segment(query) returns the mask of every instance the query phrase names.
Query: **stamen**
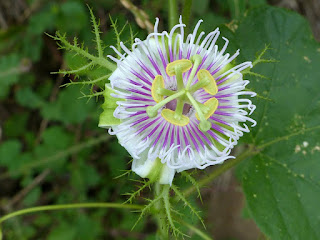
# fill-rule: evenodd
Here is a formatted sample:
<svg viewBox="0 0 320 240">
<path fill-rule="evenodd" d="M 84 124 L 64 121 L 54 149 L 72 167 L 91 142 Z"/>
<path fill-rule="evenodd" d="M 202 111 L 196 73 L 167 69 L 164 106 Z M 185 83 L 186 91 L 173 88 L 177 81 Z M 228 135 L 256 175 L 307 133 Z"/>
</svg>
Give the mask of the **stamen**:
<svg viewBox="0 0 320 240">
<path fill-rule="evenodd" d="M 186 88 L 188 91 L 193 80 L 197 70 L 202 61 L 202 57 L 199 55 L 195 55 L 191 57 L 191 59 L 194 64 L 191 72 L 187 82 Z"/>
<path fill-rule="evenodd" d="M 173 76 L 176 75 L 176 66 L 178 66 L 182 69 L 181 70 L 182 73 L 188 71 L 192 66 L 192 62 L 190 60 L 186 59 L 180 59 L 182 60 L 177 60 L 168 64 L 166 68 L 166 72 L 169 76 Z"/>
<path fill-rule="evenodd" d="M 151 92 L 153 98 L 157 103 L 163 100 L 164 98 L 159 92 L 160 89 L 164 89 L 165 85 L 164 84 L 164 80 L 162 76 L 161 75 L 157 75 L 154 79 L 152 83 Z"/>
<path fill-rule="evenodd" d="M 197 73 L 197 75 L 199 82 L 205 81 L 203 82 L 207 82 L 209 83 L 202 88 L 208 93 L 212 95 L 213 95 L 217 94 L 218 90 L 218 88 L 216 82 L 214 78 L 208 70 L 202 69 Z"/>
<path fill-rule="evenodd" d="M 183 115 L 182 114 L 178 117 L 175 116 L 175 112 L 169 109 L 163 109 L 161 113 L 162 117 L 169 122 L 175 125 L 182 126 L 184 126 L 188 124 L 190 120 L 189 119 L 189 118 Z"/>
<path fill-rule="evenodd" d="M 200 107 L 198 103 L 188 91 L 186 94 L 191 103 L 196 110 L 197 113 L 200 119 L 199 129 L 204 132 L 209 131 L 211 127 L 211 123 L 207 120 L 206 119 L 203 112 Z"/>
<path fill-rule="evenodd" d="M 218 101 L 217 99 L 213 97 L 214 98 L 212 98 L 208 100 L 204 103 L 204 106 L 208 107 L 203 110 L 203 111 L 205 119 L 207 119 L 211 116 L 212 116 L 214 112 L 215 112 L 218 107 Z M 198 120 L 200 120 L 199 115 L 198 117 L 198 113 L 195 114 L 195 115 Z"/>
<path fill-rule="evenodd" d="M 155 105 L 153 106 L 148 106 L 146 110 L 148 116 L 151 118 L 156 116 L 159 109 L 169 102 L 185 94 L 185 90 L 184 89 L 164 99 Z"/>
</svg>

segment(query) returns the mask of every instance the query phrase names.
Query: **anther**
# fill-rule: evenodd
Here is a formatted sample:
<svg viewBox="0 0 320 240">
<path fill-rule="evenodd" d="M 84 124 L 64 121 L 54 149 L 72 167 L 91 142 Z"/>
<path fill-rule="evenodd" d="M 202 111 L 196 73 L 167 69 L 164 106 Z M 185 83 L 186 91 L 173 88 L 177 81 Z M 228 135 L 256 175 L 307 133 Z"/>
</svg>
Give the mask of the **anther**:
<svg viewBox="0 0 320 240">
<path fill-rule="evenodd" d="M 188 71 L 192 66 L 192 62 L 190 60 L 186 59 L 180 59 L 182 60 L 177 60 L 168 64 L 166 68 L 166 72 L 169 76 L 173 76 L 177 74 L 176 71 L 176 67 L 179 66 L 181 70 L 182 73 Z"/>
<path fill-rule="evenodd" d="M 207 119 L 211 116 L 212 116 L 214 112 L 215 112 L 218 106 L 218 101 L 217 99 L 213 97 L 214 98 L 212 98 L 208 100 L 203 104 L 205 107 L 206 108 L 202 108 L 203 114 L 205 118 L 206 119 Z M 198 113 L 195 114 L 195 115 L 198 120 L 200 120 Z"/>
<path fill-rule="evenodd" d="M 208 83 L 202 87 L 208 93 L 212 95 L 214 95 L 218 92 L 218 88 L 216 82 L 214 78 L 210 73 L 208 70 L 202 69 L 200 70 L 199 70 L 197 74 L 198 80 L 199 82 L 203 82 Z"/>
<path fill-rule="evenodd" d="M 161 75 L 157 75 L 154 79 L 152 83 L 151 92 L 153 98 L 156 103 L 157 101 L 157 103 L 163 100 L 164 98 L 160 93 L 159 95 L 159 90 L 164 88 L 165 87 L 164 82 L 164 80 L 162 76 Z"/>
<path fill-rule="evenodd" d="M 175 112 L 169 109 L 163 109 L 161 113 L 162 117 L 169 122 L 175 125 L 180 126 L 184 126 L 188 124 L 190 120 L 189 119 L 189 118 L 181 114 L 180 116 L 176 117 L 176 116 Z"/>
</svg>

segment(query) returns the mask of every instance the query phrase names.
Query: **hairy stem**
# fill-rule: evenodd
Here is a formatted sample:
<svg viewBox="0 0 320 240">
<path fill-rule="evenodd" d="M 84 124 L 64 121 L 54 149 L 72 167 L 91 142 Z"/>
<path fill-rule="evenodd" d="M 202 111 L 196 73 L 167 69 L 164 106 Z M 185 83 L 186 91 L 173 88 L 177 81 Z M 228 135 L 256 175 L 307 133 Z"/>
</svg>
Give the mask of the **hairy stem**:
<svg viewBox="0 0 320 240">
<path fill-rule="evenodd" d="M 163 201 L 158 201 L 155 205 L 156 211 L 154 215 L 156 219 L 158 226 L 158 231 L 157 233 L 159 237 L 159 239 L 163 239 L 165 240 L 169 239 L 168 233 L 168 229 L 167 227 L 165 210 L 163 206 Z M 162 184 L 161 186 L 158 182 L 156 183 L 155 184 L 155 192 L 154 190 L 155 198 L 157 198 L 161 193 L 162 195 Z"/>
<path fill-rule="evenodd" d="M 192 231 L 202 239 L 207 240 L 214 240 L 213 237 L 210 237 L 205 233 L 196 227 L 182 220 L 180 220 L 181 224 L 185 225 L 188 228 Z"/>
<path fill-rule="evenodd" d="M 68 204 L 54 205 L 50 205 L 35 207 L 23 209 L 6 215 L 0 218 L 0 224 L 9 219 L 18 216 L 22 215 L 29 214 L 41 211 L 46 211 L 61 210 L 65 209 L 86 208 L 112 208 L 133 209 L 142 209 L 143 207 L 144 206 L 130 204 L 112 203 L 77 203 L 75 204 Z"/>
</svg>

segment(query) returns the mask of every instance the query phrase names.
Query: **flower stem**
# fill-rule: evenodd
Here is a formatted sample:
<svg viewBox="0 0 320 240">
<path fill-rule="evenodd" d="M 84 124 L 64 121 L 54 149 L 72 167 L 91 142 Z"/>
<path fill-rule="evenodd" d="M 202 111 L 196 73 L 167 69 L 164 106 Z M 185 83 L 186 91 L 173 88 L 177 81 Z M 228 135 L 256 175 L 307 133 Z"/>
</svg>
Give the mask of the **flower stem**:
<svg viewBox="0 0 320 240">
<path fill-rule="evenodd" d="M 158 201 L 155 205 L 156 211 L 154 215 L 156 219 L 158 226 L 158 231 L 157 233 L 160 239 L 168 240 L 169 238 L 167 225 L 166 221 L 166 217 L 165 210 L 163 206 L 163 202 L 162 201 Z M 160 185 L 157 181 L 155 184 L 155 192 L 154 190 L 155 197 L 153 198 L 157 198 L 162 192 L 163 188 L 161 187 L 164 185 Z"/>
<path fill-rule="evenodd" d="M 177 1 L 175 0 L 168 0 L 169 10 L 169 28 L 172 29 L 178 22 L 178 18 Z"/>
<path fill-rule="evenodd" d="M 66 209 L 85 208 L 112 208 L 133 209 L 143 209 L 143 206 L 131 204 L 113 203 L 78 203 L 74 204 L 70 204 L 52 205 L 41 206 L 23 209 L 6 215 L 0 218 L 0 224 L 9 219 L 18 216 L 22 215 L 29 214 L 41 211 L 49 211 Z"/>
</svg>

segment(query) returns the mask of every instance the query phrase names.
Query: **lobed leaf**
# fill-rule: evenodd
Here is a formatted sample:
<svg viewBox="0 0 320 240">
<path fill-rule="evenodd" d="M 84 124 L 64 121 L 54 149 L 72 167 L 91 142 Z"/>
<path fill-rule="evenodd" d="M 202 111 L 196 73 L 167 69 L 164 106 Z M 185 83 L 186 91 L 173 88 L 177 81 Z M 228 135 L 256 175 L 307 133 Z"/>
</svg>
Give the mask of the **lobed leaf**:
<svg viewBox="0 0 320 240">
<path fill-rule="evenodd" d="M 271 102 L 261 98 L 256 99 L 257 108 L 253 117 L 258 122 L 258 126 L 253 129 L 247 142 L 253 143 L 261 152 L 248 161 L 243 176 L 243 185 L 250 212 L 260 228 L 272 239 L 308 239 L 312 240 L 320 239 L 320 210 L 319 206 L 320 192 L 320 170 L 319 166 L 320 148 L 320 80 L 319 64 L 320 60 L 320 44 L 313 39 L 310 29 L 306 20 L 297 14 L 286 10 L 270 7 L 264 7 L 251 10 L 239 25 L 235 34 L 244 59 L 254 59 L 255 52 L 269 44 L 270 49 L 266 54 L 271 59 L 275 59 L 279 62 L 258 65 L 255 69 L 257 73 L 267 77 L 266 79 L 247 75 L 251 80 L 250 86 Z"/>
</svg>

